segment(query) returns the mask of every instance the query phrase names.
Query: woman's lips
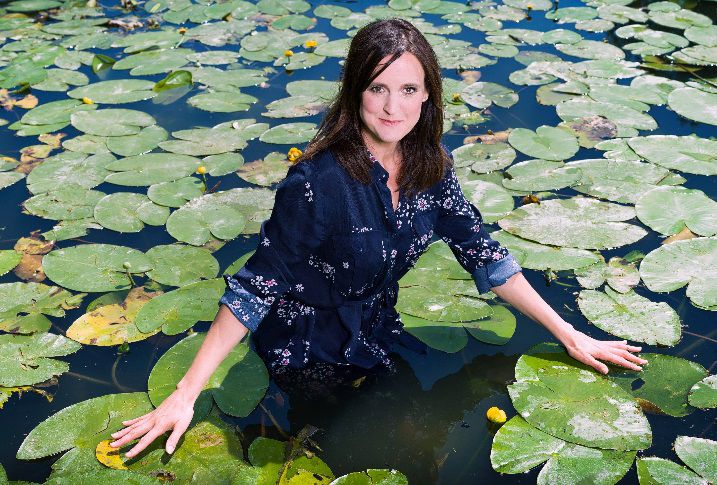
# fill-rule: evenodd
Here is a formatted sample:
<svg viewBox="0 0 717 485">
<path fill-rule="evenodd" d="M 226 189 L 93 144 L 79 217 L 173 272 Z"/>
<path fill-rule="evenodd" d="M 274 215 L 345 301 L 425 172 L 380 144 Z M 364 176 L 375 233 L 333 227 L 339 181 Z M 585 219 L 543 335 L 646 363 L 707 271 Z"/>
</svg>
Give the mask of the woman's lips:
<svg viewBox="0 0 717 485">
<path fill-rule="evenodd" d="M 400 120 L 392 120 L 380 119 L 381 123 L 387 126 L 395 126 L 401 122 Z"/>
</svg>

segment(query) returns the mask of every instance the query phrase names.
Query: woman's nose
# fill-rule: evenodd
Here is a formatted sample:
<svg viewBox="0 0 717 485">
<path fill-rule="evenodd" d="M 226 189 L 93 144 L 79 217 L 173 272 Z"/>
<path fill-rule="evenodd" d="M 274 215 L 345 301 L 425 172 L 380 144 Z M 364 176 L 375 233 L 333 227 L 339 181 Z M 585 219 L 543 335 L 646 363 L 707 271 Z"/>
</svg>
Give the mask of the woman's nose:
<svg viewBox="0 0 717 485">
<path fill-rule="evenodd" d="M 399 101 L 398 96 L 392 93 L 386 96 L 384 106 L 383 108 L 385 113 L 390 115 L 396 112 Z"/>
</svg>

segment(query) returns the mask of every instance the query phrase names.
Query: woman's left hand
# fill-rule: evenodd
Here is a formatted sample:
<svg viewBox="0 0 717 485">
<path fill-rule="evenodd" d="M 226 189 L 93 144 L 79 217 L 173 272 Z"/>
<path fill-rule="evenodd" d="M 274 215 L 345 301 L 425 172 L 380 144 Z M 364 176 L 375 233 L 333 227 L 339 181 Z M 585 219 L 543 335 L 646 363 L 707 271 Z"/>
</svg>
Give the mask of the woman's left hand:
<svg viewBox="0 0 717 485">
<path fill-rule="evenodd" d="M 569 355 L 579 361 L 594 368 L 599 372 L 606 374 L 608 373 L 608 366 L 600 360 L 616 364 L 629 369 L 639 371 L 643 369 L 637 364 L 645 364 L 647 361 L 632 353 L 639 352 L 642 347 L 631 346 L 625 340 L 615 341 L 603 341 L 595 339 L 577 330 L 573 330 L 560 337 L 561 341 L 566 348 Z"/>
</svg>

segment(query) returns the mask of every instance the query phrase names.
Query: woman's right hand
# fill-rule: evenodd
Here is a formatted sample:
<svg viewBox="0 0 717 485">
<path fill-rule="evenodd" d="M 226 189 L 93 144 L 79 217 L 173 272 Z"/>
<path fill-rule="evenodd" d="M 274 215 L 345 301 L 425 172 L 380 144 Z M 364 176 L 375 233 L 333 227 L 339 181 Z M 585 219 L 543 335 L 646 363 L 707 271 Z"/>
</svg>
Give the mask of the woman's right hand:
<svg viewBox="0 0 717 485">
<path fill-rule="evenodd" d="M 167 453 L 173 453 L 180 438 L 187 428 L 192 420 L 196 395 L 190 395 L 182 389 L 177 389 L 169 396 L 153 411 L 137 418 L 122 422 L 126 427 L 112 434 L 115 441 L 110 443 L 111 447 L 119 448 L 136 439 L 141 437 L 138 443 L 125 454 L 130 459 L 142 451 L 158 437 L 170 430 L 173 430 L 166 443 L 165 448 Z"/>
</svg>

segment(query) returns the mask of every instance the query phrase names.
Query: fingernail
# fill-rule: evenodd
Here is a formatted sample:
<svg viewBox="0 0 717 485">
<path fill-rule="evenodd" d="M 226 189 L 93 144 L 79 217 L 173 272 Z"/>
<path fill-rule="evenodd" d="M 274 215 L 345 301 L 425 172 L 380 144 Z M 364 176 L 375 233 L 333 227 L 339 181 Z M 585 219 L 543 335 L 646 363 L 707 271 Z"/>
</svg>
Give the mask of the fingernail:
<svg viewBox="0 0 717 485">
<path fill-rule="evenodd" d="M 166 453 L 172 454 L 174 451 L 174 447 L 170 447 L 172 446 L 168 447 L 166 451 L 168 452 Z"/>
<path fill-rule="evenodd" d="M 114 442 L 109 443 L 110 446 L 112 447 L 116 447 L 116 441 Z"/>
</svg>

